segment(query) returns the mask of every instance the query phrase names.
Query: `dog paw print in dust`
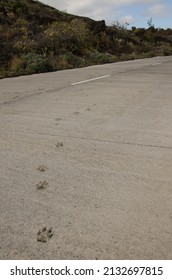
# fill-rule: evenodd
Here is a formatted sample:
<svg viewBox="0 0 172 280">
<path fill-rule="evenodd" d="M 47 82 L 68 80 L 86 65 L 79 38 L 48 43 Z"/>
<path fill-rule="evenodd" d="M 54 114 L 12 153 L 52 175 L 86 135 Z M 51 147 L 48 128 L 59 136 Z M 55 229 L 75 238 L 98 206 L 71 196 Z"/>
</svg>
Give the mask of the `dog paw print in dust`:
<svg viewBox="0 0 172 280">
<path fill-rule="evenodd" d="M 56 121 L 62 121 L 63 119 L 59 117 L 54 120 Z"/>
<path fill-rule="evenodd" d="M 48 228 L 45 226 L 37 232 L 37 241 L 40 242 L 44 243 L 47 242 L 51 237 L 52 239 L 53 233 L 54 235 L 52 227 Z"/>
<path fill-rule="evenodd" d="M 56 121 L 55 125 L 59 125 L 59 122 L 63 120 L 63 119 L 59 117 L 54 120 Z"/>
<path fill-rule="evenodd" d="M 47 181 L 40 181 L 36 186 L 38 191 L 39 190 L 45 189 L 49 186 Z"/>
<path fill-rule="evenodd" d="M 91 109 L 90 108 L 86 108 L 85 111 L 91 111 Z"/>
<path fill-rule="evenodd" d="M 44 172 L 48 169 L 47 166 L 43 165 L 40 165 L 37 169 L 38 171 L 43 172 Z"/>
<path fill-rule="evenodd" d="M 63 143 L 62 142 L 58 142 L 58 144 L 57 142 L 55 146 L 58 148 L 63 147 Z"/>
<path fill-rule="evenodd" d="M 75 115 L 79 115 L 81 113 L 77 111 L 72 113 Z"/>
</svg>

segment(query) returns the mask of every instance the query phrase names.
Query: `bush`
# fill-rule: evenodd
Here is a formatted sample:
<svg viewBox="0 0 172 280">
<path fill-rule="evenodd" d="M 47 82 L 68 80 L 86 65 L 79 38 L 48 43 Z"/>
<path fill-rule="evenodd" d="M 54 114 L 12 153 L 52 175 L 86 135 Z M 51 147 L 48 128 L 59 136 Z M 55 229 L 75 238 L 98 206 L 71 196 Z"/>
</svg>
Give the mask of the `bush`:
<svg viewBox="0 0 172 280">
<path fill-rule="evenodd" d="M 85 66 L 85 59 L 75 55 L 72 53 L 67 53 L 68 60 L 70 65 L 72 65 L 72 67 L 81 67 Z"/>
<path fill-rule="evenodd" d="M 22 64 L 23 68 L 27 74 L 39 73 L 44 72 L 51 71 L 52 69 L 52 68 L 47 61 L 49 60 L 42 55 L 33 53 L 29 53 L 27 54 L 22 56 Z"/>
<path fill-rule="evenodd" d="M 8 76 L 8 74 L 4 67 L 1 67 L 0 65 L 0 79 L 4 78 Z"/>
<path fill-rule="evenodd" d="M 19 57 L 13 57 L 11 60 L 9 68 L 9 70 L 11 73 L 18 74 L 22 73 L 23 69 L 23 63 L 21 58 Z"/>
<path fill-rule="evenodd" d="M 172 55 L 172 47 L 170 46 L 166 46 L 163 51 L 163 52 L 165 56 L 169 56 Z"/>
<path fill-rule="evenodd" d="M 52 49 L 55 54 L 56 55 L 63 54 L 68 52 L 72 52 L 77 55 L 81 55 L 84 51 L 84 50 L 88 48 L 92 41 L 92 37 L 91 33 L 87 27 L 86 23 L 85 23 L 81 20 L 75 19 L 70 22 L 71 23 L 65 22 L 54 22 L 50 25 L 48 26 L 47 30 L 44 31 L 44 35 L 46 39 L 46 46 L 49 48 L 48 46 L 51 46 L 51 51 Z"/>
<path fill-rule="evenodd" d="M 67 54 L 61 54 L 63 55 L 59 55 L 57 60 L 57 64 L 58 70 L 73 68 L 71 64 L 70 66 L 68 55 L 67 57 Z"/>
<path fill-rule="evenodd" d="M 107 53 L 107 54 L 100 53 L 98 52 L 87 52 L 86 57 L 88 63 L 94 64 L 98 64 L 111 63 L 119 61 L 117 60 L 119 59 L 115 56 Z"/>
<path fill-rule="evenodd" d="M 68 52 L 70 53 L 63 54 L 58 56 L 57 61 L 57 68 L 56 70 L 60 69 L 77 68 L 85 66 L 86 64 L 84 59 L 73 54 L 74 53 Z"/>
</svg>

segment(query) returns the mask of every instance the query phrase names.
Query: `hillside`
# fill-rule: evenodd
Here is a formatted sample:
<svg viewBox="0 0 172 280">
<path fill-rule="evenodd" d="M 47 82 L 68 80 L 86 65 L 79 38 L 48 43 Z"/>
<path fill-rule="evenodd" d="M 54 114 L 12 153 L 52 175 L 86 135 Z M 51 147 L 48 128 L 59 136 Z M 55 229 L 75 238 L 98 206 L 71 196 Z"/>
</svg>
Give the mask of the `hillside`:
<svg viewBox="0 0 172 280">
<path fill-rule="evenodd" d="M 112 26 L 106 26 L 104 21 L 95 21 L 88 18 L 71 15 L 33 0 L 0 0 L 0 78 L 11 76 L 53 71 L 63 69 L 81 67 L 89 65 L 107 63 L 132 59 L 150 57 L 160 55 L 172 55 L 172 29 L 165 30 L 150 25 L 147 29 L 134 27 L 130 30 L 126 30 L 125 26 L 121 26 L 117 23 Z"/>
</svg>

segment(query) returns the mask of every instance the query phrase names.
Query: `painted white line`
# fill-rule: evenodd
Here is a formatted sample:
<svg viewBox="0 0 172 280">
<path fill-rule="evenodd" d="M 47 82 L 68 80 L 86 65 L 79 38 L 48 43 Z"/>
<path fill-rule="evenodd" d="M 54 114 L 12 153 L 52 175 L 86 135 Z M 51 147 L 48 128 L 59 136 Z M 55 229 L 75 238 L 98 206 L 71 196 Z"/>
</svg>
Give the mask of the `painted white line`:
<svg viewBox="0 0 172 280">
<path fill-rule="evenodd" d="M 154 64 L 151 65 L 154 66 L 162 64 L 163 63 L 156 63 Z"/>
<path fill-rule="evenodd" d="M 107 75 L 99 77 L 98 77 L 87 80 L 82 81 L 71 84 L 72 86 L 85 83 L 93 81 L 100 79 L 106 78 L 110 76 L 111 75 Z"/>
</svg>

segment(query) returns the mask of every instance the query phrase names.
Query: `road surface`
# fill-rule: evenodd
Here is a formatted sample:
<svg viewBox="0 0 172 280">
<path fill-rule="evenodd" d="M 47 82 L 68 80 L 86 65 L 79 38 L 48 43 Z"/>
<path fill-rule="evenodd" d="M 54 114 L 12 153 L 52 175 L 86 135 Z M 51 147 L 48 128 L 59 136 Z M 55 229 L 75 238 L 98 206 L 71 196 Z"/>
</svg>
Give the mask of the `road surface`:
<svg viewBox="0 0 172 280">
<path fill-rule="evenodd" d="M 0 259 L 172 259 L 172 78 L 171 74 L 172 66 L 172 57 L 159 57 L 154 58 L 69 70 L 0 80 L 0 228 Z M 52 236 L 48 236 L 45 227 L 52 228 Z"/>
</svg>

